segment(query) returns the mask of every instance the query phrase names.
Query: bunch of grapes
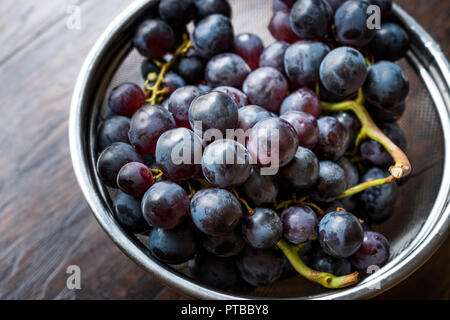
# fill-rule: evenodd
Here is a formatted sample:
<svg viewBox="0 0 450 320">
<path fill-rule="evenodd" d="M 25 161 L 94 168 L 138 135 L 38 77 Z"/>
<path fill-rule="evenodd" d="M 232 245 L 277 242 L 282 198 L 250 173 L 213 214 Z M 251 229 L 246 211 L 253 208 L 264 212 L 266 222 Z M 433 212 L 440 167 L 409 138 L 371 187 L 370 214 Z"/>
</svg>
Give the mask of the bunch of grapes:
<svg viewBox="0 0 450 320">
<path fill-rule="evenodd" d="M 226 0 L 162 0 L 158 7 L 159 16 L 143 21 L 135 34 L 134 47 L 144 57 L 142 68 L 143 84 L 123 83 L 113 89 L 108 98 L 111 114 L 98 128 L 98 175 L 107 187 L 121 189 L 114 203 L 115 217 L 127 232 L 148 235 L 149 251 L 153 257 L 167 264 L 188 263 L 191 276 L 199 282 L 221 289 L 231 289 L 243 281 L 252 286 L 271 285 L 283 276 L 291 275 L 292 267 L 302 275 L 329 288 L 342 287 L 356 283 L 358 274 L 373 266 L 382 267 L 389 259 L 389 242 L 383 235 L 370 230 L 370 224 L 384 221 L 392 214 L 398 191 L 396 180 L 412 170 L 403 152 L 406 147 L 405 136 L 395 121 L 402 117 L 409 88 L 408 77 L 394 61 L 403 57 L 408 47 L 408 37 L 403 28 L 389 20 L 393 1 L 281 0 L 273 0 L 274 14 L 268 27 L 276 41 L 266 47 L 256 34 L 248 33 L 235 34 L 231 21 L 231 7 Z M 367 28 L 369 5 L 380 5 L 383 24 L 378 31 Z M 230 136 L 230 132 L 244 132 L 244 137 Z M 187 32 L 187 24 L 193 24 L 192 35 Z"/>
</svg>

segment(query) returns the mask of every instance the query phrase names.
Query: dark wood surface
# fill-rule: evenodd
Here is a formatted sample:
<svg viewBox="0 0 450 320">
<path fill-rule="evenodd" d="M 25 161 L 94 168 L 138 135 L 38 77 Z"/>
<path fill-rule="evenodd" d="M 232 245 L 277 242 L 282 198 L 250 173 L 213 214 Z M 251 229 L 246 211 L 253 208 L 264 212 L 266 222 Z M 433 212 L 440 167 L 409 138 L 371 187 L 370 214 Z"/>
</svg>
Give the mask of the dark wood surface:
<svg viewBox="0 0 450 320">
<path fill-rule="evenodd" d="M 67 131 L 70 100 L 76 77 L 83 61 L 92 45 L 111 20 L 127 5 L 129 1 L 57 0 L 36 1 L 24 0 L 5 0 L 0 2 L 0 131 L 0 299 L 189 299 L 165 286 L 140 269 L 113 244 L 94 219 L 79 189 L 72 170 L 68 145 Z M 425 298 L 449 299 L 450 293 L 450 240 L 447 240 L 431 260 L 406 281 L 381 296 L 386 299 Z M 398 2 L 419 20 L 442 46 L 448 57 L 450 50 L 450 0 L 403 0 Z M 82 289 L 74 291 L 66 289 L 66 270 L 69 265 L 80 265 L 82 278 Z M 81 8 L 81 30 L 67 29 L 68 8 L 73 3 Z"/>
</svg>

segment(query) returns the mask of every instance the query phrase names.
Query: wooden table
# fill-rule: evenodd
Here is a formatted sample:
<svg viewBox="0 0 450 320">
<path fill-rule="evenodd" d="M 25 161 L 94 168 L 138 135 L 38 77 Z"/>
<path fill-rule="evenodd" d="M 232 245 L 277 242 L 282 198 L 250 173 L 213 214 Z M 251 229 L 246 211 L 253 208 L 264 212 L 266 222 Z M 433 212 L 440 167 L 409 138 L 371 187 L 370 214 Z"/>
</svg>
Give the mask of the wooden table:
<svg viewBox="0 0 450 320">
<path fill-rule="evenodd" d="M 25 0 L 3 0 L 0 4 L 0 111 L 0 189 L 0 299 L 181 299 L 188 298 L 166 287 L 140 269 L 113 244 L 94 219 L 79 189 L 72 170 L 67 137 L 69 106 L 74 83 L 83 61 L 94 42 L 113 18 L 127 5 L 128 1 L 58 0 L 37 1 Z M 381 296 L 388 299 L 419 298 L 449 299 L 450 289 L 449 239 L 428 263 L 406 281 Z M 450 0 L 400 0 L 401 4 L 421 22 L 449 54 Z M 69 265 L 79 265 L 82 271 L 82 290 L 71 291 L 66 288 L 66 270 Z M 74 3 L 81 11 L 81 29 L 68 29 L 68 17 Z"/>
</svg>

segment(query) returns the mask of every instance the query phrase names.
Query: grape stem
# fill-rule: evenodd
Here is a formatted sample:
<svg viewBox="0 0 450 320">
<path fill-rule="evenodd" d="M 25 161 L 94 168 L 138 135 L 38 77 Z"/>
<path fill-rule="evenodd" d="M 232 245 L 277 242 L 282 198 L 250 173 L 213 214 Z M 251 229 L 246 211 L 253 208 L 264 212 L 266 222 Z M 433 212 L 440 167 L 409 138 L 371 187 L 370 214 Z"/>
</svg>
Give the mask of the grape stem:
<svg viewBox="0 0 450 320">
<path fill-rule="evenodd" d="M 163 176 L 163 172 L 161 170 L 157 169 L 151 169 L 152 174 L 154 174 L 154 178 L 153 176 L 154 181 L 155 181 L 159 179 Z"/>
<path fill-rule="evenodd" d="M 332 289 L 342 288 L 358 283 L 358 272 L 342 276 L 335 276 L 331 274 L 314 270 L 308 267 L 301 259 L 298 253 L 300 249 L 304 247 L 307 244 L 305 243 L 298 245 L 293 245 L 289 244 L 284 240 L 280 240 L 277 245 L 283 252 L 291 264 L 298 273 L 307 279 L 317 283 L 324 287 Z"/>
<path fill-rule="evenodd" d="M 232 190 L 235 196 L 238 200 L 239 201 L 245 206 L 250 216 L 254 214 L 255 212 L 248 204 L 246 200 L 240 197 L 235 187 L 233 187 Z"/>
<path fill-rule="evenodd" d="M 196 191 L 193 187 L 191 183 L 188 181 L 186 181 L 189 189 L 190 193 L 188 196 L 189 199 L 192 199 L 196 193 Z"/>
<path fill-rule="evenodd" d="M 390 176 L 386 178 L 366 182 L 349 189 L 344 192 L 339 198 L 344 198 L 355 194 L 373 186 L 380 185 L 387 183 L 391 183 L 395 181 L 403 178 L 409 175 L 411 171 L 411 164 L 405 153 L 388 138 L 377 126 L 364 106 L 363 107 L 364 99 L 362 89 L 359 89 L 357 100 L 352 100 L 336 103 L 321 102 L 324 110 L 330 112 L 349 111 L 353 111 L 361 122 L 362 127 L 358 137 L 356 145 L 359 145 L 364 138 L 370 138 L 380 143 L 390 154 L 396 163 L 389 168 Z"/>
</svg>

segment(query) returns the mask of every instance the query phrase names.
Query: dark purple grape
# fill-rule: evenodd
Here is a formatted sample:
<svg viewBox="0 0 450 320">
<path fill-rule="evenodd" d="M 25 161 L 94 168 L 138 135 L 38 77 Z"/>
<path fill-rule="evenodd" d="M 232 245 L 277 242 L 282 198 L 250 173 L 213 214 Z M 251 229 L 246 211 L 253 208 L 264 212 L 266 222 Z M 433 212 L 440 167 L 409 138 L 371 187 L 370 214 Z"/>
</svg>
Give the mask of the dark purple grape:
<svg viewBox="0 0 450 320">
<path fill-rule="evenodd" d="M 278 193 L 279 189 L 275 180 L 273 176 L 267 175 L 261 175 L 260 169 L 256 166 L 254 166 L 251 171 L 250 177 L 247 180 L 243 185 L 242 188 L 249 199 L 257 206 L 261 206 L 271 204 L 276 200 Z"/>
<path fill-rule="evenodd" d="M 226 133 L 226 129 L 234 129 L 237 127 L 239 118 L 238 107 L 234 100 L 224 93 L 220 92 L 211 92 L 200 96 L 192 101 L 189 111 L 189 119 L 191 126 L 198 135 L 202 136 L 202 133 L 210 129 L 218 129 L 223 135 Z"/>
<path fill-rule="evenodd" d="M 247 246 L 238 257 L 236 263 L 241 276 L 246 282 L 255 287 L 269 285 L 275 283 L 282 275 L 284 264 L 284 256 L 277 251 L 273 250 L 263 250 L 252 248 Z"/>
<path fill-rule="evenodd" d="M 141 74 L 143 79 L 145 80 L 147 79 L 149 74 L 152 73 L 160 74 L 160 68 L 154 63 L 152 59 L 146 59 L 142 61 L 141 66 Z"/>
<path fill-rule="evenodd" d="M 206 65 L 203 59 L 198 56 L 195 55 L 191 56 L 184 56 L 179 58 L 175 63 L 172 69 L 178 74 L 189 84 L 196 84 L 203 80 L 204 72 Z"/>
<path fill-rule="evenodd" d="M 323 83 L 319 83 L 319 89 L 320 99 L 324 101 L 331 102 L 339 102 L 347 100 L 355 99 L 357 95 L 357 91 L 349 95 L 345 96 L 340 96 L 333 93 L 327 90 L 322 84 Z"/>
<path fill-rule="evenodd" d="M 368 21 L 370 17 L 370 14 L 368 10 L 369 4 L 367 1 L 351 0 L 342 4 L 336 11 L 334 20 L 335 20 L 336 35 L 340 42 L 345 45 L 357 47 L 364 47 L 372 40 L 375 35 L 376 29 L 368 29 Z"/>
<path fill-rule="evenodd" d="M 374 223 L 378 223 L 383 221 L 391 215 L 398 193 L 398 186 L 394 181 L 393 183 L 376 186 L 365 190 L 359 194 L 359 202 L 364 213 L 363 218 L 369 222 Z M 386 178 L 390 173 L 378 168 L 372 168 L 363 176 L 361 182 L 365 182 L 377 179 Z"/>
<path fill-rule="evenodd" d="M 310 150 L 306 148 L 299 147 L 297 152 L 293 160 L 287 165 L 281 169 L 280 174 L 282 181 L 282 183 L 290 187 L 301 190 L 305 190 L 313 186 L 316 182 L 318 178 L 319 174 L 319 162 L 315 154 Z"/>
<path fill-rule="evenodd" d="M 290 11 L 290 7 L 282 0 L 273 0 L 273 3 L 272 8 L 273 12 L 282 11 Z"/>
<path fill-rule="evenodd" d="M 311 89 L 307 88 L 300 88 L 288 96 L 283 102 L 281 106 L 280 113 L 282 115 L 288 112 L 293 111 L 298 111 L 307 113 L 312 115 L 318 119 L 322 111 L 322 106 L 320 101 L 316 94 Z"/>
<path fill-rule="evenodd" d="M 338 8 L 345 2 L 348 0 L 326 0 L 332 9 L 333 11 L 334 14 Z"/>
<path fill-rule="evenodd" d="M 280 218 L 276 212 L 267 208 L 257 208 L 253 215 L 245 217 L 242 227 L 242 231 L 243 237 L 247 244 L 254 248 L 263 249 L 269 249 L 275 247 L 278 242 L 281 238 L 283 233 L 283 224 Z"/>
<path fill-rule="evenodd" d="M 172 229 L 179 225 L 189 217 L 190 201 L 184 189 L 175 183 L 167 181 L 162 181 L 154 184 L 145 194 L 142 200 L 142 209 L 144 217 L 147 221 L 147 222 L 155 227 L 165 229 Z"/>
<path fill-rule="evenodd" d="M 333 117 L 346 128 L 349 135 L 348 145 L 346 149 L 347 149 L 354 146 L 357 137 L 361 128 L 361 124 L 359 120 L 355 115 L 353 112 L 347 111 L 342 111 L 335 114 L 333 114 Z"/>
<path fill-rule="evenodd" d="M 173 72 L 168 72 L 165 76 L 161 87 L 160 90 L 164 90 L 165 89 L 167 90 L 170 95 L 178 89 L 185 86 L 186 84 L 185 80 L 180 76 L 177 74 Z"/>
<path fill-rule="evenodd" d="M 313 257 L 311 263 L 313 269 L 321 272 L 325 272 L 337 276 L 342 276 L 350 274 L 352 271 L 352 266 L 348 259 L 340 258 L 336 258 L 326 254 L 323 250 L 319 250 L 321 251 L 316 252 Z"/>
<path fill-rule="evenodd" d="M 231 232 L 223 235 L 217 236 L 204 236 L 202 244 L 203 244 L 204 249 L 216 256 L 221 257 L 231 257 L 237 255 L 245 247 L 245 243 L 240 233 L 236 232 Z"/>
<path fill-rule="evenodd" d="M 135 149 L 131 145 L 121 142 L 116 142 L 107 147 L 100 155 L 97 161 L 97 171 L 99 176 L 104 183 L 108 186 L 113 188 L 117 188 L 117 177 L 120 170 L 125 164 L 132 162 L 143 162 L 141 155 L 137 153 Z"/>
<path fill-rule="evenodd" d="M 250 33 L 242 33 L 235 36 L 233 46 L 233 52 L 242 57 L 249 67 L 253 70 L 258 68 L 261 54 L 264 50 L 264 46 L 262 41 L 260 37 L 254 34 Z"/>
<path fill-rule="evenodd" d="M 215 14 L 221 14 L 230 18 L 232 13 L 232 9 L 227 0 L 195 0 L 195 2 L 197 13 L 197 20 L 200 20 L 210 15 Z"/>
<path fill-rule="evenodd" d="M 195 280 L 205 285 L 220 289 L 229 289 L 236 285 L 239 277 L 237 269 L 233 259 L 217 257 L 201 250 L 193 259 L 189 261 L 189 273 Z"/>
<path fill-rule="evenodd" d="M 332 9 L 325 0 L 298 0 L 292 7 L 290 15 L 290 23 L 293 31 L 302 39 L 322 39 L 326 37 L 331 27 L 333 18 L 332 15 Z"/>
<path fill-rule="evenodd" d="M 319 227 L 319 239 L 321 246 L 326 253 L 336 258 L 346 258 L 354 254 L 360 247 L 363 242 L 364 232 L 358 218 L 348 212 L 342 211 L 335 211 L 337 212 L 332 212 L 325 215 L 320 222 Z"/>
<path fill-rule="evenodd" d="M 371 104 L 379 107 L 388 109 L 403 102 L 409 93 L 409 81 L 407 76 L 400 66 L 388 61 L 380 61 L 369 67 L 367 78 L 363 87 L 364 95 L 368 102 Z"/>
<path fill-rule="evenodd" d="M 168 131 L 161 135 L 157 142 L 156 153 L 156 161 L 161 171 L 173 181 L 182 181 L 192 178 L 198 174 L 201 170 L 200 160 L 202 155 L 202 140 L 191 130 L 184 128 L 177 128 Z"/>
<path fill-rule="evenodd" d="M 387 239 L 381 234 L 376 232 L 370 231 L 365 231 L 364 234 L 364 239 L 362 244 L 358 251 L 350 257 L 350 261 L 357 269 L 367 271 L 368 268 L 374 266 L 382 267 L 386 264 L 389 258 L 390 254 L 390 245 Z"/>
<path fill-rule="evenodd" d="M 192 86 L 186 86 L 178 89 L 171 95 L 168 104 L 168 109 L 172 114 L 178 127 L 183 127 L 191 130 L 191 126 L 189 120 L 189 109 L 192 102 L 195 98 L 201 95 L 201 93 L 198 87 Z"/>
<path fill-rule="evenodd" d="M 283 235 L 285 239 L 294 244 L 299 244 L 305 242 L 314 240 L 315 237 L 317 237 L 318 221 L 317 217 L 315 213 L 310 207 L 302 205 L 296 205 L 298 206 L 293 206 L 286 209 L 282 212 L 281 218 L 283 225 Z"/>
<path fill-rule="evenodd" d="M 233 87 L 240 88 L 251 70 L 244 60 L 236 54 L 232 53 L 224 53 L 213 57 L 208 63 L 206 67 L 205 74 L 205 79 L 210 86 L 214 88 L 220 86 L 229 86 Z"/>
<path fill-rule="evenodd" d="M 145 103 L 145 99 L 144 94 L 141 88 L 136 84 L 126 82 L 128 83 L 123 83 L 116 87 L 112 90 L 109 96 L 108 105 L 111 111 L 116 114 L 123 116 L 130 117 Z"/>
<path fill-rule="evenodd" d="M 97 134 L 97 138 L 98 150 L 102 151 L 111 144 L 116 142 L 120 142 L 129 143 L 128 133 L 130 125 L 130 120 L 128 117 L 120 116 L 112 116 L 107 118 L 100 127 Z"/>
<path fill-rule="evenodd" d="M 340 47 L 331 51 L 323 60 L 320 66 L 320 80 L 322 84 L 328 91 L 335 95 L 343 97 L 355 93 L 364 83 L 368 72 L 366 62 L 362 54 L 354 48 L 346 47 Z"/>
<path fill-rule="evenodd" d="M 280 118 L 285 120 L 291 124 L 295 129 L 299 139 L 299 146 L 307 148 L 313 150 L 316 146 L 319 141 L 319 132 L 318 125 L 317 121 L 315 117 L 307 113 L 299 111 L 291 111 L 282 115 Z"/>
<path fill-rule="evenodd" d="M 150 225 L 146 221 L 143 216 L 141 208 L 141 202 L 135 198 L 131 196 L 124 193 L 119 193 L 118 197 L 115 199 L 113 207 L 114 207 L 114 215 L 116 219 L 123 228 L 128 231 L 134 233 L 143 233 L 150 230 Z"/>
<path fill-rule="evenodd" d="M 285 71 L 288 78 L 295 87 L 312 86 L 316 84 L 319 80 L 319 71 L 322 61 L 330 51 L 329 47 L 323 43 L 315 41 L 299 41 L 288 48 L 285 53 L 284 60 Z"/>
<path fill-rule="evenodd" d="M 271 44 L 265 48 L 260 57 L 259 67 L 272 67 L 283 73 L 285 72 L 284 61 L 284 56 L 286 51 L 289 46 L 289 43 L 282 41 L 276 41 Z"/>
<path fill-rule="evenodd" d="M 204 233 L 211 236 L 219 236 L 233 231 L 239 223 L 243 215 L 241 205 L 234 195 L 227 190 L 214 188 L 198 191 L 191 201 L 191 213 L 192 219 L 197 228 Z"/>
<path fill-rule="evenodd" d="M 254 105 L 248 105 L 239 109 L 239 120 L 238 127 L 244 131 L 246 131 L 254 126 L 258 122 L 264 119 L 272 117 L 272 114 L 264 108 Z"/>
<path fill-rule="evenodd" d="M 248 97 L 240 90 L 236 88 L 228 86 L 220 86 L 215 88 L 211 91 L 221 92 L 225 93 L 235 101 L 238 106 L 238 108 L 241 108 L 248 105 Z"/>
<path fill-rule="evenodd" d="M 232 25 L 230 19 L 223 15 L 219 14 L 212 14 L 202 19 L 195 28 L 193 34 L 193 40 L 195 48 L 200 56 L 204 58 L 210 58 L 216 55 L 227 51 L 232 48 L 234 36 L 233 26 Z"/>
<path fill-rule="evenodd" d="M 382 20 L 384 20 L 390 16 L 392 12 L 393 6 L 393 1 L 391 0 L 368 0 L 366 1 L 372 5 L 377 5 L 381 10 L 381 16 Z"/>
<path fill-rule="evenodd" d="M 319 201 L 324 202 L 331 202 L 335 200 L 345 191 L 347 187 L 347 183 L 344 170 L 337 164 L 333 162 L 325 160 L 319 163 L 319 177 L 315 187 L 314 194 L 314 198 Z"/>
<path fill-rule="evenodd" d="M 174 229 L 168 230 L 158 228 L 154 228 L 151 232 L 149 238 L 149 248 L 152 256 L 165 263 L 172 264 L 180 264 L 188 261 L 194 256 L 198 248 L 198 244 L 195 233 L 188 224 L 184 224 Z"/>
<path fill-rule="evenodd" d="M 182 26 L 188 24 L 194 17 L 196 13 L 196 8 L 193 0 L 161 0 L 159 7 L 159 14 L 160 18 L 169 24 L 175 26 Z"/>
<path fill-rule="evenodd" d="M 167 110 L 160 106 L 147 104 L 137 111 L 131 120 L 129 135 L 130 142 L 142 153 L 151 155 L 155 154 L 156 145 L 159 138 L 163 133 L 171 129 L 175 128 L 176 124 L 172 114 Z"/>
<path fill-rule="evenodd" d="M 251 157 L 249 153 L 242 144 L 230 139 L 224 139 L 213 142 L 205 149 L 202 160 L 202 168 L 205 178 L 213 185 L 222 188 L 226 188 L 243 184 L 247 180 L 250 175 L 251 167 Z"/>
<path fill-rule="evenodd" d="M 205 84 L 199 84 L 198 87 L 201 93 L 204 94 L 208 93 L 212 91 L 212 88 L 209 86 Z"/>
<path fill-rule="evenodd" d="M 370 50 L 374 57 L 376 61 L 382 60 L 386 60 L 395 61 L 404 57 L 409 46 L 409 37 L 405 30 L 397 24 L 389 22 L 383 24 L 380 29 L 376 31 L 376 35 L 370 43 L 369 46 Z"/>
<path fill-rule="evenodd" d="M 328 116 L 320 118 L 318 121 L 319 135 L 319 141 L 315 149 L 315 151 L 320 158 L 334 161 L 340 158 L 345 152 L 348 145 L 349 135 L 345 127 L 333 117 Z"/>
<path fill-rule="evenodd" d="M 168 53 L 175 45 L 175 35 L 173 29 L 165 22 L 160 20 L 152 19 L 143 22 L 140 26 L 134 38 L 134 45 L 140 54 L 150 59 L 162 57 Z"/>
<path fill-rule="evenodd" d="M 286 121 L 280 118 L 272 117 L 260 121 L 252 128 L 248 142 L 247 147 L 254 161 L 256 161 L 261 167 L 274 167 L 272 168 L 282 167 L 286 165 L 294 158 L 298 148 L 298 137 L 294 128 Z"/>
<path fill-rule="evenodd" d="M 294 32 L 291 27 L 290 22 L 290 12 L 282 11 L 276 11 L 273 15 L 271 19 L 268 27 L 271 34 L 275 39 L 281 41 L 285 41 L 289 43 L 294 43 L 301 40 Z"/>
<path fill-rule="evenodd" d="M 153 177 L 152 173 L 149 168 L 145 165 L 139 162 L 131 162 L 124 165 L 119 172 L 117 178 L 117 185 L 123 192 L 135 197 L 140 197 L 150 188 L 153 183 Z"/>
<path fill-rule="evenodd" d="M 243 85 L 243 91 L 248 97 L 251 103 L 262 107 L 272 112 L 278 113 L 282 102 L 287 94 L 288 88 L 288 84 L 283 74 L 276 69 L 269 67 L 263 67 L 258 69 L 257 69 L 248 75 Z"/>
<path fill-rule="evenodd" d="M 376 122 L 391 122 L 398 121 L 403 115 L 406 109 L 406 104 L 407 103 L 403 102 L 395 106 L 387 108 L 383 108 L 372 104 L 366 101 L 364 105 L 371 116 Z"/>
<path fill-rule="evenodd" d="M 347 183 L 347 188 L 350 188 L 357 185 L 359 182 L 359 173 L 357 168 L 348 158 L 344 157 L 342 157 L 337 163 L 344 171 Z"/>
</svg>

